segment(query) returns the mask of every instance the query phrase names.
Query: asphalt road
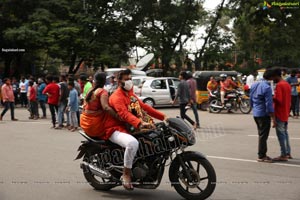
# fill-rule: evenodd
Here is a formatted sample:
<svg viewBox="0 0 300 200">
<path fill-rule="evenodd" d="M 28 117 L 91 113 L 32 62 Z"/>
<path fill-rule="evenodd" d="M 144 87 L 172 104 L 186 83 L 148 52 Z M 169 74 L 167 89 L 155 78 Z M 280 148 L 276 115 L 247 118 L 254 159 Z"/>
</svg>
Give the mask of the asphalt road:
<svg viewBox="0 0 300 200">
<path fill-rule="evenodd" d="M 86 182 L 79 167 L 80 161 L 74 161 L 77 149 L 83 139 L 79 134 L 65 130 L 56 130 L 50 129 L 50 119 L 32 121 L 28 119 L 28 113 L 25 109 L 17 108 L 16 115 L 18 122 L 12 122 L 8 113 L 0 124 L 0 200 L 50 200 L 54 199 L 91 200 L 128 199 L 133 200 L 142 199 L 146 200 L 159 199 L 167 199 L 178 200 L 182 199 L 168 183 L 167 170 L 161 185 L 157 190 L 147 190 L 137 189 L 132 192 L 125 191 L 122 187 L 115 188 L 109 192 L 101 192 L 93 190 Z M 256 162 L 257 154 L 257 133 L 255 124 L 251 115 L 222 113 L 218 114 L 210 114 L 199 110 L 201 121 L 201 129 L 197 131 L 197 143 L 189 149 L 199 151 L 206 155 L 215 168 L 217 175 L 217 186 L 215 191 L 209 199 L 214 200 L 254 200 L 258 199 L 269 200 L 300 200 L 300 140 L 299 129 L 300 119 L 290 119 L 289 129 L 292 152 L 294 159 L 284 163 L 275 163 L 269 164 Z M 268 141 L 269 146 L 268 155 L 274 157 L 279 155 L 279 145 L 273 128 Z M 173 117 L 179 114 L 179 108 L 165 108 L 160 110 Z M 190 110 L 188 115 L 192 115 Z"/>
</svg>

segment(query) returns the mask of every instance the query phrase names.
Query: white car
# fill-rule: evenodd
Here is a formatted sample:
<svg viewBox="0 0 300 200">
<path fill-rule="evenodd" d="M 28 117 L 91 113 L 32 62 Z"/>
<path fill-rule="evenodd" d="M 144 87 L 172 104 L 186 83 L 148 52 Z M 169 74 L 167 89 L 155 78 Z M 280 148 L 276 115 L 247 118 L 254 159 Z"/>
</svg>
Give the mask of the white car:
<svg viewBox="0 0 300 200">
<path fill-rule="evenodd" d="M 141 92 L 143 83 L 147 80 L 153 79 L 155 77 L 141 76 L 134 76 L 132 77 L 134 92 L 137 96 L 141 96 Z"/>
<path fill-rule="evenodd" d="M 171 106 L 171 101 L 174 100 L 178 85 L 181 81 L 177 78 L 171 77 L 159 77 L 161 78 L 156 78 L 146 79 L 142 86 L 138 96 L 143 102 L 151 106 Z"/>
</svg>

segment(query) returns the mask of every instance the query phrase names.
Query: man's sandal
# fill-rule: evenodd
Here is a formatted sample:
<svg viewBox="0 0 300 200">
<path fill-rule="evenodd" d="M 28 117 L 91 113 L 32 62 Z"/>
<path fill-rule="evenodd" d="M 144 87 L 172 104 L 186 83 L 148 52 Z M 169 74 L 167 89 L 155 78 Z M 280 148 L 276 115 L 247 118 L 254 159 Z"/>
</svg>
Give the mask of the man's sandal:
<svg viewBox="0 0 300 200">
<path fill-rule="evenodd" d="M 128 182 L 130 181 L 124 179 L 122 175 L 120 179 L 124 188 L 129 191 L 132 191 L 134 188 L 131 183 L 132 182 Z"/>
</svg>

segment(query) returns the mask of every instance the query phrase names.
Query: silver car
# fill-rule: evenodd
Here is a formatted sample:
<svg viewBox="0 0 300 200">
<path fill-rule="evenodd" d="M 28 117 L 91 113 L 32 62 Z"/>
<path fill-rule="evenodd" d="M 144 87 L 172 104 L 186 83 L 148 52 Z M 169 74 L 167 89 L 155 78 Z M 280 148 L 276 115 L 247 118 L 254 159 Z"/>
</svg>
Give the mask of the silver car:
<svg viewBox="0 0 300 200">
<path fill-rule="evenodd" d="M 181 81 L 177 78 L 171 77 L 160 77 L 162 78 L 158 78 L 146 79 L 142 86 L 140 91 L 138 93 L 139 98 L 145 103 L 151 106 L 171 106 L 171 100 L 173 100 L 175 96 L 177 89 L 178 85 Z"/>
</svg>

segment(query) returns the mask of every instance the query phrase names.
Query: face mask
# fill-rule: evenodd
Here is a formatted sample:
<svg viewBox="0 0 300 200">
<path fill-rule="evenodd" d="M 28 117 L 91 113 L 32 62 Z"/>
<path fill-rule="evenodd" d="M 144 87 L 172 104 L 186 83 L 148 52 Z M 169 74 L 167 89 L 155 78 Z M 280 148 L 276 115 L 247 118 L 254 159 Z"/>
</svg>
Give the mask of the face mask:
<svg viewBox="0 0 300 200">
<path fill-rule="evenodd" d="M 133 84 L 132 80 L 128 80 L 124 82 L 123 87 L 125 90 L 130 91 L 132 89 L 133 85 Z"/>
</svg>

